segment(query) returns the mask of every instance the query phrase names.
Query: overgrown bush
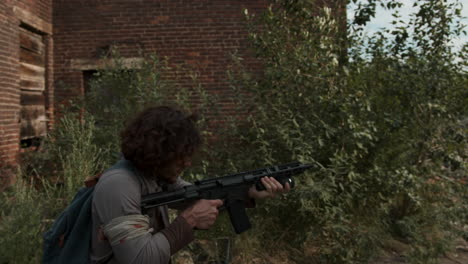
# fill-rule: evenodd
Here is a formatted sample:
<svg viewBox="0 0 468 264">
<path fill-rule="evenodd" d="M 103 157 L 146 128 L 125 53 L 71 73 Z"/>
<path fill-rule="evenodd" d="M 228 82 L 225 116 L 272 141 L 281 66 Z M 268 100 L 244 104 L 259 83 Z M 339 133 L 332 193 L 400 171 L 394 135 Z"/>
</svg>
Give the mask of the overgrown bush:
<svg viewBox="0 0 468 264">
<path fill-rule="evenodd" d="M 383 245 L 383 241 L 391 236 L 410 244 L 411 249 L 406 256 L 415 263 L 429 263 L 448 248 L 452 237 L 466 220 L 466 129 L 467 103 L 466 52 L 454 52 L 448 41 L 463 31 L 457 23 L 460 6 L 447 4 L 440 1 L 419 1 L 415 4 L 418 10 L 407 24 L 389 32 L 382 31 L 367 39 L 359 30 L 348 33 L 348 61 L 341 58 L 340 24 L 333 18 L 331 9 L 320 9 L 316 1 L 281 1 L 277 0 L 262 16 L 247 16 L 251 22 L 250 34 L 254 51 L 264 68 L 260 75 L 249 72 L 238 59 L 231 72 L 232 84 L 238 95 L 235 101 L 247 122 L 243 123 L 235 122 L 229 130 L 233 139 L 224 141 L 231 153 L 217 153 L 217 157 L 228 158 L 223 163 L 239 169 L 296 160 L 317 164 L 321 169 L 298 178 L 298 188 L 284 199 L 274 200 L 252 212 L 256 226 L 255 231 L 266 251 L 277 249 L 279 241 L 308 255 L 295 261 L 309 264 L 311 259 L 318 263 L 364 263 Z M 387 8 L 399 7 L 399 1 L 384 1 Z M 361 12 L 361 25 L 364 15 L 373 12 Z M 368 1 L 375 9 L 376 1 Z M 358 22 L 347 27 L 359 27 Z"/>
</svg>

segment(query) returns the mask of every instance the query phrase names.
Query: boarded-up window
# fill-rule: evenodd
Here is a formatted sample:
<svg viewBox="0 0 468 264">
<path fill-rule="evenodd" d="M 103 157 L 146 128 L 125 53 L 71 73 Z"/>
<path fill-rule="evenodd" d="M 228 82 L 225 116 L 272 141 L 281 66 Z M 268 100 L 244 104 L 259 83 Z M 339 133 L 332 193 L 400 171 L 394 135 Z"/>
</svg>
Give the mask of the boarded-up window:
<svg viewBox="0 0 468 264">
<path fill-rule="evenodd" d="M 43 36 L 26 28 L 20 27 L 20 71 L 21 125 L 20 137 L 23 142 L 32 139 L 36 139 L 45 135 L 47 130 L 46 128 L 45 93 L 45 75 L 46 51 Z"/>
</svg>

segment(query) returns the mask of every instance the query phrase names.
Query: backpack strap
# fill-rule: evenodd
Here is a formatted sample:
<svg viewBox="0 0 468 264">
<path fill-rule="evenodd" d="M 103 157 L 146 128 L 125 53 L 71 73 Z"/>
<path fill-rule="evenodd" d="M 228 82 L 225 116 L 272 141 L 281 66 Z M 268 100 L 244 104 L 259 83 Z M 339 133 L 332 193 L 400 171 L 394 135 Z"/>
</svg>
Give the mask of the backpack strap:
<svg viewBox="0 0 468 264">
<path fill-rule="evenodd" d="M 133 165 L 130 161 L 126 160 L 121 160 L 118 165 L 111 168 L 110 169 L 110 170 L 115 169 L 126 169 L 132 171 L 133 173 L 136 177 L 140 185 L 142 195 L 148 194 L 148 188 L 146 184 L 142 178 L 143 176 Z M 102 172 L 93 176 L 87 177 L 84 181 L 84 183 L 85 187 L 90 188 L 95 186 L 98 182 L 100 178 L 103 174 L 103 172 Z"/>
<path fill-rule="evenodd" d="M 104 173 L 100 173 L 89 177 L 84 180 L 84 185 L 88 188 L 94 187 L 97 183 L 99 179 L 102 175 Z"/>
</svg>

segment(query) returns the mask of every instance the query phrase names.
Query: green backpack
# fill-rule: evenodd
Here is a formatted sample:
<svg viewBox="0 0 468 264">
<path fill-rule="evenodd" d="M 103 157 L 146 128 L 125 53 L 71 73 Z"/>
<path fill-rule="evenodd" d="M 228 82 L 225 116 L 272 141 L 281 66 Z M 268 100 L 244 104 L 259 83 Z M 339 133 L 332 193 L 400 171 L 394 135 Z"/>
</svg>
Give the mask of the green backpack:
<svg viewBox="0 0 468 264">
<path fill-rule="evenodd" d="M 53 225 L 48 231 L 44 233 L 43 264 L 58 264 L 62 263 L 75 264 L 83 264 L 89 262 L 89 252 L 91 240 L 92 219 L 91 214 L 91 209 L 94 186 L 89 187 L 84 187 L 80 188 L 71 203 L 59 216 L 55 221 Z"/>
<path fill-rule="evenodd" d="M 63 263 L 70 264 L 80 264 L 89 263 L 89 251 L 91 247 L 92 221 L 92 200 L 94 188 L 102 174 L 99 174 L 85 181 L 86 187 L 80 188 L 72 201 L 64 211 L 57 218 L 50 229 L 43 234 L 43 255 L 42 264 L 59 264 Z M 129 161 L 121 160 L 108 170 L 119 169 L 123 169 L 135 171 L 135 169 Z M 137 177 L 141 185 L 144 183 Z"/>
</svg>

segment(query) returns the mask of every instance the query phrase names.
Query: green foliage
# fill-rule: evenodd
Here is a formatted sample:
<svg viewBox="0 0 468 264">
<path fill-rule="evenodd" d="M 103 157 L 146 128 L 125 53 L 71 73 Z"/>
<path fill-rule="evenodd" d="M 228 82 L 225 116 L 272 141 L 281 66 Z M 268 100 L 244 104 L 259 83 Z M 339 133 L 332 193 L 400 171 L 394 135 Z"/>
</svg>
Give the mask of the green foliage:
<svg viewBox="0 0 468 264">
<path fill-rule="evenodd" d="M 84 107 L 86 114 L 93 116 L 96 120 L 96 129 L 94 133 L 97 145 L 119 151 L 119 132 L 123 127 L 125 121 L 132 117 L 147 107 L 169 101 L 169 95 L 176 85 L 171 85 L 170 81 L 163 80 L 161 74 L 170 70 L 166 60 L 162 61 L 155 56 L 148 57 L 142 62 L 133 66 L 136 68 L 129 68 L 125 65 L 117 51 L 112 51 L 109 62 L 104 69 L 95 73 L 90 81 L 89 90 L 85 96 L 83 103 L 80 107 Z"/>
<path fill-rule="evenodd" d="M 38 192 L 26 183 L 20 181 L 16 183 L 13 189 L 7 190 L 0 194 L 0 246 L 0 263 L 4 264 L 29 263 L 39 263 L 41 252 L 36 248 L 40 246 L 44 229 L 45 231 L 42 215 L 44 208 L 43 204 L 39 202 L 46 197 Z"/>
<path fill-rule="evenodd" d="M 250 35 L 254 50 L 264 69 L 261 74 L 253 74 L 244 69 L 241 58 L 236 58 L 230 74 L 233 88 L 239 94 L 235 100 L 242 118 L 248 120 L 243 124 L 236 121 L 228 131 L 235 140 L 226 140 L 224 149 L 230 149 L 229 157 L 217 152 L 216 157 L 226 157 L 233 168 L 240 169 L 296 160 L 318 164 L 322 169 L 299 178 L 298 188 L 284 199 L 269 202 L 253 212 L 254 223 L 263 223 L 254 230 L 267 247 L 280 239 L 297 248 L 318 247 L 315 258 L 319 263 L 363 263 L 378 249 L 382 239 L 391 235 L 411 244 L 412 250 L 407 257 L 412 261 L 426 263 L 446 250 L 452 235 L 466 219 L 466 177 L 466 145 L 466 126 L 462 121 L 466 116 L 467 80 L 464 66 L 466 54 L 454 52 L 449 43 L 450 39 L 463 32 L 457 19 L 459 5 L 435 1 L 419 1 L 415 4 L 418 9 L 408 24 L 391 31 L 380 32 L 367 40 L 359 28 L 374 13 L 376 1 L 364 1 L 369 9 L 361 14 L 361 20 L 353 25 L 357 30 L 348 34 L 349 62 L 341 64 L 340 51 L 339 26 L 327 8 L 319 9 L 314 1 L 282 1 L 278 0 L 260 17 L 246 15 L 250 22 Z M 382 4 L 391 9 L 400 7 L 399 1 L 389 1 Z"/>
</svg>

